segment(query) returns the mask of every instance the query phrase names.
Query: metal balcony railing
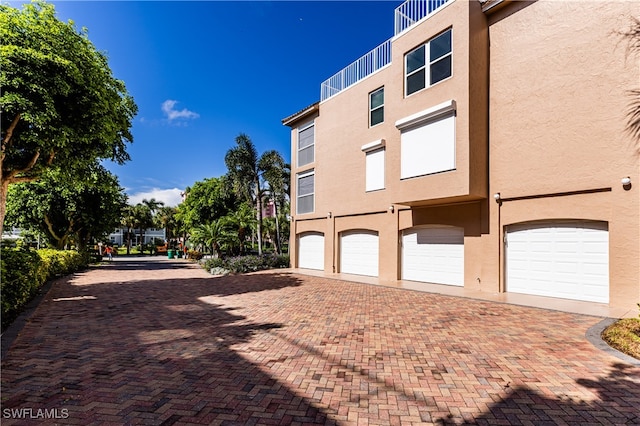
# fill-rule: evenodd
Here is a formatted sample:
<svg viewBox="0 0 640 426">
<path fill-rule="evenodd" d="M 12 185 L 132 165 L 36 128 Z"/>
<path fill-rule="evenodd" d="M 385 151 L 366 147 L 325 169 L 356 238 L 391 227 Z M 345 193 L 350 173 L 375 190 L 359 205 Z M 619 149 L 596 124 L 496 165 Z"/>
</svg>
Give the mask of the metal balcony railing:
<svg viewBox="0 0 640 426">
<path fill-rule="evenodd" d="M 396 36 L 417 22 L 430 15 L 452 0 L 407 0 L 395 10 L 394 22 L 395 34 Z"/>
<path fill-rule="evenodd" d="M 321 101 L 325 100 L 354 84 L 382 68 L 391 62 L 391 40 L 388 40 L 383 43 L 346 67 L 325 81 L 321 85 Z"/>
<path fill-rule="evenodd" d="M 352 63 L 325 81 L 321 85 L 321 101 L 326 100 L 365 78 L 391 63 L 391 38 Z M 395 35 L 397 35 L 416 23 L 432 14 L 447 3 L 454 0 L 407 0 L 395 10 Z"/>
</svg>

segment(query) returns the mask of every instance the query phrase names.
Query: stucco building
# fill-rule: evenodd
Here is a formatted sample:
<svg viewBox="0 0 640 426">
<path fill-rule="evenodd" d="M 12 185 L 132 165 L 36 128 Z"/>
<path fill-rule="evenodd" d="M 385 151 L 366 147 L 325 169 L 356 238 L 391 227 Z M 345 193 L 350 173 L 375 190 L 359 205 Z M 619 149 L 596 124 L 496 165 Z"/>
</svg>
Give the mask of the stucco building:
<svg viewBox="0 0 640 426">
<path fill-rule="evenodd" d="M 166 229 L 164 228 L 156 229 L 158 228 L 147 228 L 144 232 L 143 243 L 146 244 L 152 243 L 155 241 L 159 241 L 166 242 Z M 109 240 L 111 244 L 121 246 L 126 246 L 127 242 L 127 235 L 128 231 L 127 228 L 116 228 L 109 236 Z M 131 245 L 135 246 L 140 244 L 140 229 L 131 229 Z"/>
<path fill-rule="evenodd" d="M 396 35 L 322 84 L 320 101 L 282 120 L 292 130 L 291 261 L 293 267 L 378 277 L 381 281 L 409 283 L 415 290 L 425 283 L 459 286 L 484 292 L 508 292 L 577 300 L 633 309 L 640 298 L 640 229 L 639 164 L 640 142 L 626 129 L 632 89 L 640 86 L 640 66 L 620 32 L 628 29 L 638 10 L 636 2 L 481 1 L 473 0 L 407 1 L 395 10 Z"/>
</svg>

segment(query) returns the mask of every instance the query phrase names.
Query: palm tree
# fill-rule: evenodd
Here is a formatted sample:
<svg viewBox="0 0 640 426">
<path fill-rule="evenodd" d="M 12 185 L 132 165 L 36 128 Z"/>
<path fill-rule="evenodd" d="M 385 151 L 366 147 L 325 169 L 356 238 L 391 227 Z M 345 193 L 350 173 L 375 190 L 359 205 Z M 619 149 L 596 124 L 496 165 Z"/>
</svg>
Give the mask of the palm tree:
<svg viewBox="0 0 640 426">
<path fill-rule="evenodd" d="M 239 255 L 245 255 L 245 244 L 254 226 L 256 225 L 257 221 L 254 214 L 253 208 L 248 203 L 243 203 L 237 210 L 229 214 L 222 219 L 225 227 L 235 233 L 237 242 L 239 246 Z"/>
<path fill-rule="evenodd" d="M 166 229 L 166 233 L 167 239 L 175 238 L 178 225 L 176 215 L 176 208 L 172 207 L 164 206 L 159 208 L 154 217 L 155 222 L 157 227 Z"/>
<path fill-rule="evenodd" d="M 158 201 L 154 198 L 149 199 L 151 200 L 144 199 L 142 200 L 142 204 L 143 204 L 149 208 L 153 216 L 154 216 L 159 209 L 160 208 L 164 206 L 164 202 L 160 201 Z"/>
<path fill-rule="evenodd" d="M 135 227 L 139 229 L 140 233 L 140 254 L 144 253 L 144 230 L 148 228 L 153 226 L 153 217 L 150 208 L 146 205 L 142 203 L 133 206 L 133 214 L 135 225 Z"/>
<path fill-rule="evenodd" d="M 207 224 L 202 224 L 192 230 L 191 235 L 192 239 L 198 244 L 203 244 L 211 249 L 211 253 L 216 255 L 218 258 L 222 257 L 222 246 L 228 241 L 229 236 L 225 227 L 225 222 L 221 218 Z"/>
<path fill-rule="evenodd" d="M 276 223 L 276 218 L 272 217 L 264 217 L 263 220 L 263 224 L 262 228 L 264 233 L 263 238 L 265 240 L 269 240 L 273 243 L 274 247 L 278 248 L 278 240 L 277 242 L 278 235 Z"/>
<path fill-rule="evenodd" d="M 131 254 L 130 253 L 131 243 L 131 230 L 135 228 L 137 224 L 136 219 L 134 213 L 134 207 L 130 205 L 126 205 L 122 210 L 121 225 L 127 229 L 127 255 Z"/>
<path fill-rule="evenodd" d="M 236 193 L 254 206 L 256 211 L 257 223 L 258 253 L 262 255 L 262 197 L 264 193 L 263 183 L 265 173 L 274 168 L 278 167 L 278 157 L 283 165 L 284 163 L 279 153 L 275 151 L 269 151 L 264 153 L 259 157 L 256 149 L 250 138 L 246 134 L 241 134 L 235 139 L 237 146 L 230 149 L 225 156 L 225 162 L 229 171 L 228 176 Z"/>
<path fill-rule="evenodd" d="M 263 167 L 266 169 L 263 175 L 266 180 L 267 192 L 270 198 L 273 202 L 274 208 L 276 239 L 276 249 L 278 254 L 282 254 L 279 217 L 278 211 L 278 207 L 283 208 L 289 197 L 290 165 L 288 165 L 277 151 L 269 151 L 263 155 L 264 160 Z"/>
</svg>

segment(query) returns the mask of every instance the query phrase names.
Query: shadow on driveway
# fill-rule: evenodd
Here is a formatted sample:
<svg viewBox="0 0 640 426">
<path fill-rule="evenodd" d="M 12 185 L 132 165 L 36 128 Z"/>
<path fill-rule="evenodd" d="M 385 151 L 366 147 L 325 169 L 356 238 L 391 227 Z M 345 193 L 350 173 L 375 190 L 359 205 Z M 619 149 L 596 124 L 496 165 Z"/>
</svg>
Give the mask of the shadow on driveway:
<svg viewBox="0 0 640 426">
<path fill-rule="evenodd" d="M 302 397 L 298 396 L 233 350 L 232 346 L 250 341 L 255 335 L 282 327 L 280 323 L 256 323 L 234 313 L 234 309 L 204 302 L 203 298 L 216 293 L 232 294 L 236 292 L 262 291 L 300 285 L 300 280 L 289 273 L 263 277 L 247 277 L 239 284 L 231 285 L 223 279 L 175 278 L 144 280 L 122 283 L 99 283 L 74 285 L 74 278 L 59 283 L 49 294 L 11 349 L 2 367 L 2 413 L 27 413 L 21 409 L 68 410 L 68 421 L 77 424 L 93 424 L 102 422 L 161 424 L 225 421 L 229 424 L 253 424 L 257 422 L 332 424 L 331 420 Z M 119 271 L 124 274 L 142 267 L 148 272 L 177 268 L 182 265 L 169 262 L 115 262 L 103 268 L 102 273 Z M 12 424 L 5 414 L 2 424 Z"/>
<path fill-rule="evenodd" d="M 5 413 L 24 413 L 24 409 L 68 410 L 68 418 L 59 421 L 65 424 L 342 424 L 631 424 L 640 424 L 640 369 L 619 362 L 593 347 L 583 335 L 596 318 L 545 310 L 373 286 L 275 271 L 239 276 L 211 277 L 190 263 L 164 261 L 120 261 L 56 282 L 11 348 L 2 365 L 2 424 L 33 424 L 5 417 Z"/>
</svg>

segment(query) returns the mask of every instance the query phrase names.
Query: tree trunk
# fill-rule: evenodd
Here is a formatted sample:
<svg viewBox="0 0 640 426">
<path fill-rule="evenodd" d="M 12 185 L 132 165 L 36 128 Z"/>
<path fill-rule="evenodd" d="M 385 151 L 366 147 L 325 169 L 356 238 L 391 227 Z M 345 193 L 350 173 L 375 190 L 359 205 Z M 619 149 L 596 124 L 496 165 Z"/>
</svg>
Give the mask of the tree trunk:
<svg viewBox="0 0 640 426">
<path fill-rule="evenodd" d="M 144 238 L 144 232 L 142 228 L 140 228 L 140 254 L 144 254 L 144 242 L 143 244 Z"/>
<path fill-rule="evenodd" d="M 131 243 L 131 228 L 129 227 L 127 227 L 127 238 L 126 242 L 127 250 L 127 255 L 131 254 L 130 253 Z"/>
<path fill-rule="evenodd" d="M 258 251 L 258 255 L 262 256 L 262 200 L 261 196 L 262 196 L 260 188 L 259 181 L 256 181 L 256 193 L 257 215 L 257 233 Z"/>
<path fill-rule="evenodd" d="M 274 207 L 274 211 L 276 228 L 276 250 L 278 254 L 278 255 L 282 255 L 280 236 L 279 224 L 278 213 L 277 204 L 275 200 L 273 202 Z"/>
<path fill-rule="evenodd" d="M 59 236 L 55 231 L 52 223 L 46 214 L 43 219 L 47 227 L 49 235 L 55 240 L 57 249 L 61 250 L 65 249 L 69 242 L 71 234 L 71 230 L 73 227 L 73 222 L 71 222 L 66 230 L 63 235 Z"/>
<path fill-rule="evenodd" d="M 2 179 L 0 191 L 0 236 L 3 231 L 3 226 L 6 213 L 6 205 L 8 189 L 9 181 Z"/>
</svg>

